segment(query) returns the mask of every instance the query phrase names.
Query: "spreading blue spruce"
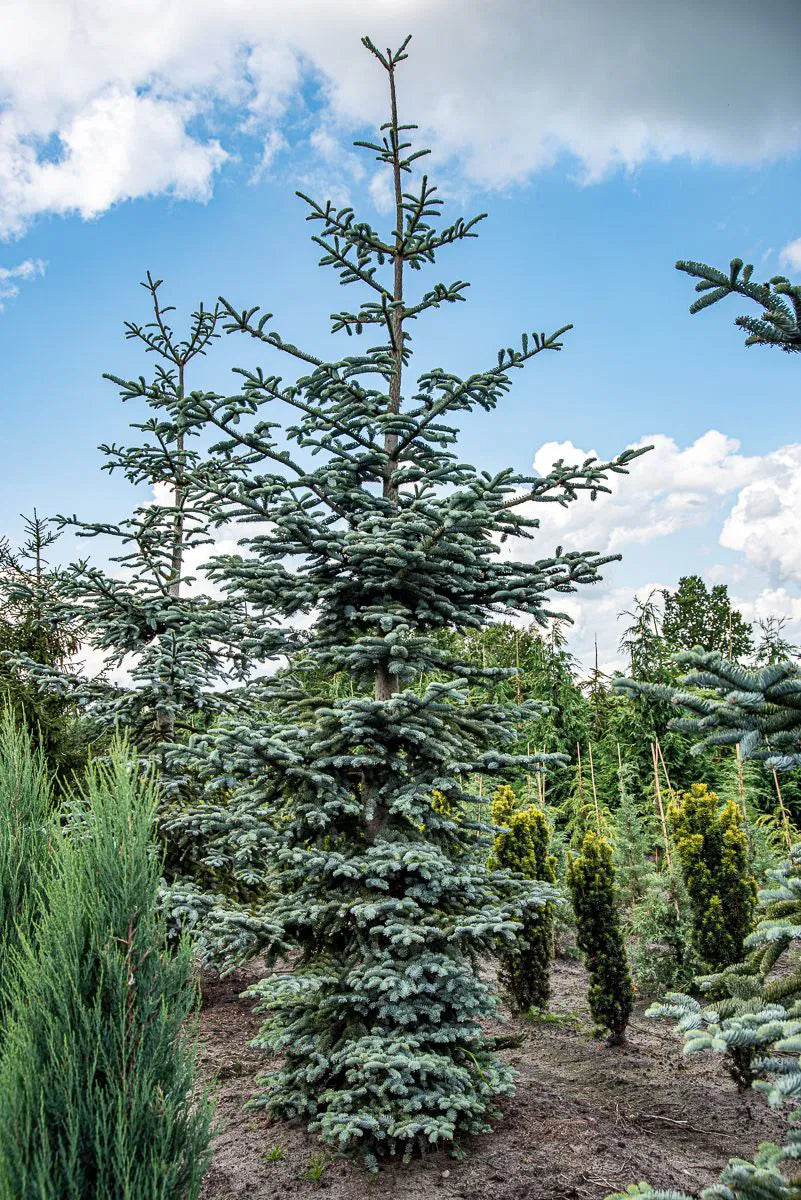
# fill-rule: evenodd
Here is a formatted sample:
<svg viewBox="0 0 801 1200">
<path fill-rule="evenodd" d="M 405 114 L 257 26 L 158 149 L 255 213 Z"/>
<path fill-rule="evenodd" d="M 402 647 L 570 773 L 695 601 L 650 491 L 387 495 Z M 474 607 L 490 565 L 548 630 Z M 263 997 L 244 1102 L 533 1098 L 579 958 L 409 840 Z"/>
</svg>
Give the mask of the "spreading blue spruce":
<svg viewBox="0 0 801 1200">
<path fill-rule="evenodd" d="M 274 914 L 297 953 L 295 971 L 266 977 L 248 993 L 269 1016 L 256 1045 L 282 1057 L 255 1103 L 276 1116 L 305 1118 L 326 1142 L 375 1166 L 380 1157 L 446 1144 L 487 1129 L 499 1098 L 512 1092 L 512 1070 L 498 1061 L 482 1025 L 497 1003 L 477 967 L 481 957 L 514 938 L 526 910 L 555 896 L 552 887 L 486 869 L 476 841 L 492 835 L 472 822 L 471 778 L 535 769 L 538 758 L 511 754 L 519 723 L 532 715 L 527 706 L 468 697 L 468 685 L 497 680 L 500 671 L 468 664 L 439 634 L 480 629 L 499 615 L 523 614 L 546 624 L 546 594 L 598 581 L 600 566 L 618 556 L 573 551 L 516 562 L 501 547 L 509 537 L 532 538 L 538 526 L 534 502 L 570 503 L 586 490 L 593 498 L 642 451 L 628 450 L 609 462 L 557 463 L 546 478 L 480 471 L 456 457 L 457 424 L 477 410 L 491 412 L 511 387 L 510 375 L 543 353 L 560 350 L 568 325 L 551 334 L 523 334 L 520 347 L 500 350 L 495 365 L 463 378 L 436 367 L 409 386 L 410 326 L 430 310 L 465 300 L 466 282 L 438 283 L 413 298 L 407 281 L 445 248 L 475 236 L 480 217 L 435 227 L 442 203 L 425 175 L 413 192 L 405 181 L 426 150 L 412 150 L 397 110 L 396 75 L 408 44 L 382 54 L 367 37 L 362 42 L 387 75 L 391 113 L 376 142 L 357 142 L 387 168 L 394 192 L 394 221 L 384 236 L 353 212 L 304 197 L 324 264 L 366 293 L 357 309 L 332 314 L 332 332 L 373 335 L 373 345 L 338 360 L 323 359 L 279 335 L 270 314 L 221 302 L 229 331 L 248 335 L 262 353 L 277 354 L 302 373 L 290 384 L 269 369 L 242 370 L 242 394 L 221 399 L 192 397 L 191 419 L 217 432 L 217 465 L 202 476 L 223 521 L 241 520 L 261 530 L 243 541 L 245 553 L 218 558 L 212 576 L 256 618 L 278 612 L 311 625 L 303 654 L 274 679 L 269 720 L 232 722 L 201 748 L 210 768 L 236 779 L 250 771 L 249 792 L 274 813 L 282 897 Z M 342 673 L 351 680 L 352 694 L 322 694 L 310 681 Z"/>
</svg>

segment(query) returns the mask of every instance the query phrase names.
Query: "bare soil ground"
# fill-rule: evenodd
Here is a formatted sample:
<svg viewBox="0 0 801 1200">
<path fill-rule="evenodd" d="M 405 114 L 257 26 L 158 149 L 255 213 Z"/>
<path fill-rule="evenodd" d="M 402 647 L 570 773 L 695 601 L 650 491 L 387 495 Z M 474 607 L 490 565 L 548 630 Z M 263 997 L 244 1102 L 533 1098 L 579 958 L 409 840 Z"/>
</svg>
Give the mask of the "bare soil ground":
<svg viewBox="0 0 801 1200">
<path fill-rule="evenodd" d="M 203 976 L 202 1049 L 205 1076 L 216 1081 L 222 1130 L 204 1187 L 203 1200 L 283 1200 L 325 1193 L 329 1200 L 373 1200 L 378 1195 L 406 1200 L 600 1200 L 610 1192 L 640 1180 L 694 1192 L 712 1181 L 730 1156 L 750 1157 L 760 1141 L 780 1138 L 785 1122 L 758 1094 L 740 1093 L 726 1074 L 717 1055 L 683 1059 L 679 1042 L 669 1025 L 643 1018 L 644 1003 L 638 1003 L 625 1048 L 613 1049 L 592 1038 L 585 998 L 586 978 L 582 966 L 568 959 L 555 964 L 551 1010 L 562 1018 L 539 1024 L 509 1019 L 492 1032 L 526 1034 L 522 1046 L 502 1054 L 520 1072 L 516 1096 L 505 1104 L 494 1134 L 473 1139 L 463 1162 L 439 1152 L 411 1164 L 384 1167 L 376 1181 L 357 1165 L 335 1159 L 298 1123 L 273 1122 L 241 1106 L 258 1090 L 253 1079 L 267 1066 L 263 1055 L 247 1047 L 261 1020 L 238 995 L 257 975 L 246 970 L 221 980 L 211 973 Z"/>
</svg>

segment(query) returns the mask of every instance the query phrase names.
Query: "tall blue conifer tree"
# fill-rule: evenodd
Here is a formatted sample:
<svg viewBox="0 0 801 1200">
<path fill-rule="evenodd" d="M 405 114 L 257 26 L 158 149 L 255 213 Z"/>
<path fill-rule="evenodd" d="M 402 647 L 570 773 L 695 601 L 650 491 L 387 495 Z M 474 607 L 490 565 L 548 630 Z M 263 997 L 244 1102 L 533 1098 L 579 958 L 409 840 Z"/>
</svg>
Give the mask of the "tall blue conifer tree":
<svg viewBox="0 0 801 1200">
<path fill-rule="evenodd" d="M 409 386 L 410 324 L 432 309 L 465 299 L 466 282 L 438 283 L 413 299 L 407 276 L 433 262 L 438 251 L 474 236 L 479 217 L 436 228 L 442 202 L 425 175 L 414 192 L 404 182 L 425 150 L 413 150 L 397 112 L 396 75 L 408 43 L 385 53 L 363 38 L 389 85 L 390 115 L 376 142 L 360 142 L 390 173 L 394 198 L 394 226 L 385 237 L 348 209 L 304 197 L 324 264 L 366 293 L 356 310 L 332 313 L 332 333 L 377 333 L 377 344 L 338 360 L 326 360 L 284 339 L 256 307 L 240 311 L 221 298 L 229 332 L 241 332 L 303 371 L 292 384 L 261 368 L 242 370 L 242 394 L 221 399 L 191 397 L 191 418 L 222 435 L 201 477 L 224 521 L 262 522 L 262 532 L 245 540 L 246 554 L 218 558 L 211 573 L 224 588 L 247 603 L 250 615 L 308 616 L 312 628 L 301 659 L 275 679 L 270 723 L 234 723 L 203 752 L 210 769 L 248 779 L 249 793 L 275 810 L 282 895 L 275 916 L 300 955 L 295 972 L 262 980 L 251 992 L 270 1016 L 259 1043 L 284 1058 L 257 1102 L 276 1115 L 304 1117 L 327 1141 L 345 1152 L 363 1152 L 367 1162 L 485 1130 L 498 1098 L 512 1091 L 512 1071 L 497 1060 L 481 1024 L 496 1002 L 476 967 L 482 955 L 515 935 L 520 917 L 552 896 L 551 888 L 486 869 L 473 822 L 469 778 L 532 769 L 537 760 L 511 754 L 526 707 L 468 696 L 468 685 L 509 673 L 468 664 L 437 633 L 481 629 L 497 615 L 523 614 L 547 623 L 546 594 L 598 581 L 600 566 L 619 556 L 572 550 L 520 563 L 500 553 L 507 537 L 532 538 L 538 526 L 531 502 L 570 503 L 585 489 L 593 498 L 642 451 L 626 451 L 610 462 L 556 463 L 547 478 L 481 471 L 457 458 L 457 421 L 477 410 L 492 411 L 511 386 L 510 375 L 544 352 L 560 350 L 567 329 L 523 335 L 519 348 L 501 349 L 493 366 L 463 378 L 436 367 Z M 347 671 L 352 695 L 321 695 L 305 680 Z"/>
</svg>

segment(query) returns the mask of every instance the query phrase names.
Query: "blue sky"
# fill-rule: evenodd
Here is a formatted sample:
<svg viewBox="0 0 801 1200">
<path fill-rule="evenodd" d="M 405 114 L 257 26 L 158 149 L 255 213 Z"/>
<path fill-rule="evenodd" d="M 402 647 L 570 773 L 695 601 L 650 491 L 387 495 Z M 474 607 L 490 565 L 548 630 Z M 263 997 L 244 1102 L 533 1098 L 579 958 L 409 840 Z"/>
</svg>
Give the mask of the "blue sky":
<svg viewBox="0 0 801 1200">
<path fill-rule="evenodd" d="M 615 661 L 616 614 L 639 591 L 698 570 L 711 582 L 726 581 L 749 617 L 787 614 L 801 641 L 801 552 L 790 545 L 800 517 L 799 358 L 760 348 L 746 351 L 732 320 L 745 309 L 733 299 L 692 318 L 693 281 L 672 266 L 679 256 L 725 266 L 735 254 L 755 263 L 757 277 L 800 273 L 801 90 L 789 64 L 801 62 L 801 15 L 796 5 L 777 5 L 761 17 L 770 26 L 727 35 L 711 18 L 749 12 L 733 0 L 710 5 L 709 21 L 695 30 L 700 72 L 706 36 L 733 65 L 728 97 L 725 71 L 711 93 L 683 96 L 692 74 L 681 26 L 672 45 L 658 26 L 660 5 L 641 4 L 633 42 L 623 3 L 606 6 L 606 40 L 591 42 L 592 5 L 559 6 L 575 24 L 573 40 L 564 34 L 532 94 L 529 67 L 538 45 L 531 7 L 552 19 L 554 6 L 501 3 L 494 9 L 524 16 L 520 40 L 530 51 L 528 60 L 487 35 L 488 4 L 461 5 L 465 29 L 439 52 L 440 83 L 425 70 L 448 5 L 379 5 L 386 41 L 415 33 L 399 82 L 403 119 L 419 121 L 436 154 L 425 165 L 448 199 L 446 217 L 489 211 L 478 238 L 446 253 L 412 284 L 469 279 L 468 303 L 435 312 L 414 330 L 418 369 L 436 365 L 464 374 L 494 362 L 497 349 L 528 331 L 574 323 L 562 353 L 535 359 L 496 413 L 464 425 L 464 457 L 487 468 L 545 463 L 552 443 L 606 456 L 658 434 L 657 451 L 638 462 L 613 497 L 565 514 L 545 510 L 537 557 L 557 544 L 623 552 L 625 562 L 606 568 L 606 584 L 567 606 L 576 618 L 574 647 L 585 660 L 597 632 L 603 663 Z M 146 374 L 150 363 L 124 336 L 123 321 L 147 318 L 146 294 L 137 284 L 148 269 L 165 280 L 164 295 L 182 314 L 222 293 L 236 305 L 266 307 L 283 336 L 335 358 L 346 346 L 328 333 L 328 314 L 346 300 L 334 274 L 321 268 L 295 188 L 349 202 L 373 224 L 389 226 L 371 155 L 349 149 L 383 115 L 379 73 L 357 41 L 365 29 L 358 5 L 345 4 L 327 39 L 322 6 L 298 3 L 318 20 L 311 34 L 296 20 L 291 39 L 228 22 L 229 56 L 221 55 L 210 16 L 176 1 L 174 19 L 207 29 L 205 77 L 202 57 L 178 80 L 161 42 L 134 43 L 83 0 L 84 20 L 52 40 L 49 81 L 37 93 L 22 75 L 28 45 L 19 32 L 4 115 L 16 118 L 11 135 L 0 123 L 0 183 L 8 172 L 0 249 L 0 404 L 2 411 L 0 533 L 18 536 L 21 512 L 75 512 L 89 520 L 119 518 L 131 501 L 128 486 L 100 471 L 99 441 L 125 441 L 128 414 L 102 373 Z M 778 54 L 773 108 L 744 110 L 735 66 L 750 53 L 748 34 Z M 230 336 L 188 381 L 201 388 L 234 389 L 231 365 L 256 365 L 250 343 Z M 590 64 L 599 74 L 586 79 L 568 108 L 560 72 Z M 484 73 L 481 96 L 465 80 L 471 54 Z M 44 0 L 58 26 L 67 0 Z M 82 74 L 70 77 L 70 37 Z M 123 67 L 100 51 L 115 41 Z M 265 146 L 267 167 L 254 179 Z"/>
</svg>

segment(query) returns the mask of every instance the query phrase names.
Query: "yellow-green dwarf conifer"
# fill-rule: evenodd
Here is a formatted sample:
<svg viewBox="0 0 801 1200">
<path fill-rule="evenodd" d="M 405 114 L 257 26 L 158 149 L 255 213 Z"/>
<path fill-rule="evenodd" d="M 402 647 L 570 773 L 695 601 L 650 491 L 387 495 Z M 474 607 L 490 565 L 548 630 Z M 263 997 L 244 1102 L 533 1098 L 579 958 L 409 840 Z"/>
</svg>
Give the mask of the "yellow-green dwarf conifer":
<svg viewBox="0 0 801 1200">
<path fill-rule="evenodd" d="M 515 872 L 529 879 L 552 883 L 556 881 L 555 860 L 549 851 L 549 830 L 546 815 L 534 805 L 520 809 L 513 788 L 502 784 L 494 794 L 492 806 L 493 825 L 498 826 L 490 866 Z M 516 942 L 501 952 L 499 978 L 514 1011 L 524 1012 L 533 1007 L 546 1007 L 550 993 L 550 967 L 553 950 L 553 902 L 533 905 L 526 910 L 521 931 Z"/>
<path fill-rule="evenodd" d="M 718 796 L 703 784 L 693 784 L 690 790 L 669 805 L 668 816 L 674 838 L 681 871 L 688 895 L 693 919 L 693 941 L 696 952 L 708 969 L 715 971 L 740 961 L 744 956 L 743 943 L 751 928 L 757 889 L 749 864 L 748 842 L 740 809 L 733 801 L 722 805 Z"/>
</svg>

